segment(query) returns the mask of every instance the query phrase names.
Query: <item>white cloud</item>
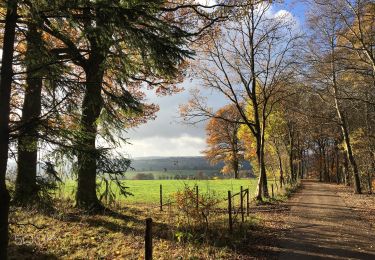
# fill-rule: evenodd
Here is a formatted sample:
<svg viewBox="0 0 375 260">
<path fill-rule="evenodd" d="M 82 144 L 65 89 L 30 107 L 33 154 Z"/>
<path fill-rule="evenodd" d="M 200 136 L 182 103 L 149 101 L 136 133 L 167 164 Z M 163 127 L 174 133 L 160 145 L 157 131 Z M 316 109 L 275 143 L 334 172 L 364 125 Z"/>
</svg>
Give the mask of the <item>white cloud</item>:
<svg viewBox="0 0 375 260">
<path fill-rule="evenodd" d="M 156 136 L 140 139 L 136 139 L 130 140 L 131 144 L 129 144 L 122 146 L 122 149 L 125 154 L 129 154 L 133 158 L 137 157 L 154 156 L 199 156 L 202 154 L 200 152 L 205 149 L 205 142 L 204 138 L 196 137 L 184 134 L 180 136 L 171 138 Z"/>
<path fill-rule="evenodd" d="M 273 15 L 277 18 L 288 18 L 293 19 L 293 16 L 289 11 L 282 9 L 278 11 Z"/>
</svg>

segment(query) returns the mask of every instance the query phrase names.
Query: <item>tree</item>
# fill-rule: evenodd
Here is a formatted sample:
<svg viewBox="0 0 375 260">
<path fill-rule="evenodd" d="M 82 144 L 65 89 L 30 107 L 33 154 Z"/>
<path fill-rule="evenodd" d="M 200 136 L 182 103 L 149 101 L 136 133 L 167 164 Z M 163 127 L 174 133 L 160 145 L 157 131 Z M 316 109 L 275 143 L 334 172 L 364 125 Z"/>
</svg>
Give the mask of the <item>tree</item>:
<svg viewBox="0 0 375 260">
<path fill-rule="evenodd" d="M 15 198 L 14 199 L 18 204 L 27 205 L 36 199 L 38 191 L 36 176 L 37 178 L 37 163 L 38 141 L 38 123 L 41 112 L 41 103 L 43 75 L 46 71 L 45 69 L 41 70 L 42 65 L 40 61 L 44 46 L 43 47 L 42 35 L 35 25 L 30 24 L 26 33 L 27 49 L 25 56 L 26 69 L 27 73 L 26 86 L 24 101 L 22 109 L 22 116 L 20 121 L 21 127 L 19 132 L 18 147 L 18 161 Z"/>
<path fill-rule="evenodd" d="M 206 129 L 207 136 L 206 141 L 208 148 L 203 152 L 208 160 L 215 165 L 220 162 L 224 162 L 224 167 L 221 171 L 225 174 L 235 173 L 234 174 L 235 179 L 239 178 L 239 174 L 240 164 L 243 159 L 243 145 L 237 136 L 240 126 L 239 122 L 241 118 L 235 106 L 231 105 L 227 105 L 217 111 L 215 118 L 211 118 L 207 124 Z"/>
<path fill-rule="evenodd" d="M 113 163 L 107 156 L 109 149 L 97 146 L 97 139 L 101 137 L 110 142 L 114 141 L 114 133 L 121 133 L 125 127 L 134 126 L 135 119 L 143 114 L 143 121 L 151 117 L 156 110 L 154 105 L 149 106 L 143 102 L 145 96 L 141 89 L 146 86 L 156 89 L 159 94 L 170 94 L 177 90 L 174 84 L 182 80 L 182 69 L 185 65 L 185 60 L 193 54 L 187 45 L 189 39 L 201 33 L 219 18 L 205 15 L 200 5 L 175 3 L 169 3 L 162 1 L 140 1 L 124 2 L 103 0 L 98 2 L 86 1 L 77 2 L 65 1 L 53 1 L 55 12 L 43 3 L 29 3 L 30 7 L 38 10 L 41 29 L 59 41 L 61 48 L 53 50 L 60 55 L 69 58 L 77 69 L 78 80 L 83 83 L 83 94 L 81 107 L 79 111 L 77 128 L 71 133 L 72 155 L 77 158 L 78 185 L 76 198 L 78 206 L 89 209 L 101 209 L 96 194 L 96 175 L 103 170 L 98 165 Z M 191 29 L 190 20 L 197 16 L 205 18 L 206 22 L 198 21 L 198 28 Z M 123 173 L 129 165 L 124 162 L 122 170 L 117 167 L 115 173 Z M 111 167 L 105 167 L 107 174 Z M 193 11 L 190 16 L 186 9 Z"/>
<path fill-rule="evenodd" d="M 43 199 L 41 195 L 49 195 L 47 191 L 51 189 L 50 183 L 45 181 L 45 177 L 37 174 L 37 161 L 38 145 L 57 144 L 66 144 L 56 130 L 57 122 L 61 122 L 61 115 L 67 114 L 69 105 L 77 102 L 77 87 L 74 87 L 68 73 L 72 73 L 71 67 L 64 65 L 67 63 L 66 56 L 58 56 L 55 49 L 61 47 L 58 42 L 40 29 L 40 23 L 38 16 L 40 9 L 35 9 L 21 2 L 19 6 L 22 17 L 17 26 L 17 43 L 15 64 L 18 64 L 16 74 L 16 87 L 12 96 L 11 105 L 11 111 L 12 117 L 10 123 L 11 142 L 17 139 L 17 175 L 14 201 L 19 205 L 28 206 L 34 205 L 35 199 Z M 52 150 L 50 146 L 48 150 Z"/>
<path fill-rule="evenodd" d="M 7 259 L 8 231 L 8 220 L 10 196 L 6 184 L 6 176 L 9 142 L 9 126 L 10 104 L 11 89 L 13 73 L 12 67 L 14 47 L 16 23 L 17 19 L 17 0 L 11 0 L 7 2 L 7 11 L 5 21 L 3 44 L 2 64 L 0 76 L 0 259 Z"/>
<path fill-rule="evenodd" d="M 195 70 L 204 87 L 211 89 L 223 95 L 229 101 L 235 105 L 241 117 L 241 123 L 246 124 L 256 141 L 256 147 L 257 163 L 259 167 L 259 177 L 257 198 L 268 197 L 267 177 L 265 163 L 265 133 L 267 126 L 267 120 L 274 107 L 284 97 L 283 88 L 293 80 L 294 52 L 298 44 L 299 35 L 293 28 L 293 22 L 287 14 L 276 17 L 270 17 L 268 13 L 271 3 L 259 2 L 250 2 L 247 7 L 240 7 L 233 15 L 226 25 L 216 29 L 210 36 L 204 39 L 201 50 L 202 56 Z M 200 92 L 194 92 L 191 100 L 181 111 L 186 120 L 190 120 L 195 117 L 211 118 L 216 116 L 205 102 L 205 98 L 200 97 Z M 246 112 L 247 104 L 251 104 L 253 113 L 250 118 Z"/>
<path fill-rule="evenodd" d="M 338 45 L 338 36 L 341 29 L 341 25 L 339 17 L 332 9 L 329 5 L 320 7 L 318 2 L 315 8 L 319 8 L 321 15 L 312 14 L 309 20 L 314 33 L 311 39 L 310 50 L 308 59 L 313 69 L 314 76 L 317 82 L 322 83 L 328 90 L 332 98 L 333 105 L 336 111 L 339 123 L 345 143 L 345 149 L 349 160 L 353 169 L 354 175 L 355 193 L 361 193 L 361 189 L 359 172 L 357 162 L 353 152 L 352 144 L 350 136 L 348 119 L 345 113 L 344 104 L 340 98 L 341 94 L 344 90 L 342 80 L 342 76 L 345 72 L 341 65 L 341 61 L 342 53 Z"/>
</svg>

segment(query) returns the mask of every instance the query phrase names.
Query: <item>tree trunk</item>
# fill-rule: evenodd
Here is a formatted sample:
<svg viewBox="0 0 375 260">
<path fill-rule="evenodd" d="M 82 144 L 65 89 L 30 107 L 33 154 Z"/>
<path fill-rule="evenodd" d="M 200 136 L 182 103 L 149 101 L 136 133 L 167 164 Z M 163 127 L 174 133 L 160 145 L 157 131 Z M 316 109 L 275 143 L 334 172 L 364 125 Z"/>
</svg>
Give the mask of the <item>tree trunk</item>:
<svg viewBox="0 0 375 260">
<path fill-rule="evenodd" d="M 10 105 L 11 87 L 13 75 L 12 65 L 14 52 L 14 47 L 15 33 L 17 18 L 17 0 L 9 0 L 8 2 L 3 39 L 3 43 L 2 66 L 0 76 L 0 259 L 7 259 L 8 237 L 8 221 L 10 197 L 6 185 L 6 175 L 9 144 L 9 125 Z"/>
<path fill-rule="evenodd" d="M 353 170 L 354 183 L 355 193 L 362 194 L 359 173 L 358 166 L 352 150 L 351 139 L 350 139 L 348 126 L 346 118 L 340 106 L 339 101 L 339 92 L 337 83 L 336 79 L 336 75 L 337 71 L 336 72 L 335 55 L 335 48 L 332 42 L 332 68 L 334 99 L 336 112 L 339 119 L 343 137 L 346 147 L 346 152 L 351 165 Z"/>
<path fill-rule="evenodd" d="M 371 169 L 367 170 L 367 175 L 368 189 L 368 193 L 371 194 L 372 194 L 372 175 L 370 171 L 372 170 L 369 170 Z"/>
<path fill-rule="evenodd" d="M 38 32 L 35 26 L 31 25 L 28 28 L 26 39 L 27 39 L 27 50 L 25 58 L 27 69 L 26 89 L 22 112 L 20 135 L 18 141 L 18 169 L 16 182 L 15 203 L 22 205 L 27 205 L 37 198 L 38 193 L 38 189 L 36 181 L 37 170 L 38 134 L 38 120 L 41 110 L 42 71 L 37 69 L 41 64 L 35 64 L 36 55 L 42 47 L 42 37 L 40 32 Z"/>
<path fill-rule="evenodd" d="M 263 197 L 268 198 L 269 196 L 268 188 L 268 184 L 266 170 L 265 164 L 264 147 L 264 142 L 261 149 L 261 173 L 260 171 L 262 182 L 262 193 Z"/>
<path fill-rule="evenodd" d="M 288 128 L 289 146 L 289 159 L 290 173 L 291 179 L 294 183 L 295 179 L 296 181 L 295 176 L 294 157 L 294 138 L 292 126 L 289 124 L 288 123 Z"/>
<path fill-rule="evenodd" d="M 324 182 L 329 182 L 329 163 L 328 150 L 327 152 L 328 148 L 328 146 L 326 150 L 325 146 L 323 150 L 324 166 Z"/>
<path fill-rule="evenodd" d="M 303 174 L 304 176 L 303 170 L 304 172 L 303 156 L 303 149 L 301 149 L 300 152 L 299 168 L 299 175 L 300 179 L 303 179 Z"/>
<path fill-rule="evenodd" d="M 345 184 L 346 186 L 350 186 L 350 181 L 349 170 L 349 166 L 347 157 L 347 153 L 345 153 L 343 157 L 344 157 L 344 167 L 343 165 L 344 178 Z"/>
<path fill-rule="evenodd" d="M 323 150 L 321 145 L 319 143 L 319 182 L 322 182 L 323 178 Z"/>
<path fill-rule="evenodd" d="M 258 192 L 257 199 L 261 201 L 263 197 L 268 198 L 269 196 L 267 180 L 266 169 L 265 165 L 264 148 L 265 141 L 264 136 L 264 126 L 263 128 L 260 133 L 261 133 L 261 135 L 257 140 L 257 147 L 259 147 L 257 150 L 258 161 L 260 173 L 259 175 L 258 188 Z"/>
<path fill-rule="evenodd" d="M 285 183 L 284 182 L 284 178 L 283 169 L 282 160 L 279 149 L 278 150 L 277 144 L 275 144 L 277 157 L 278 157 L 279 165 L 280 177 L 279 181 L 281 188 L 282 188 Z"/>
<path fill-rule="evenodd" d="M 237 179 L 239 178 L 239 162 L 237 158 L 234 158 L 232 163 L 233 163 L 232 167 L 233 167 L 234 174 L 234 178 Z"/>
<path fill-rule="evenodd" d="M 336 180 L 337 184 L 340 184 L 341 183 L 340 172 L 340 156 L 339 149 L 336 143 L 336 150 L 335 148 L 336 158 Z"/>
<path fill-rule="evenodd" d="M 89 210 L 100 210 L 102 207 L 97 197 L 96 190 L 96 182 L 97 166 L 98 152 L 95 145 L 97 130 L 97 120 L 103 106 L 103 100 L 101 94 L 101 87 L 103 76 L 103 72 L 100 66 L 102 61 L 98 59 L 92 59 L 96 62 L 91 62 L 87 69 L 85 70 L 87 82 L 86 83 L 86 88 L 82 105 L 82 114 L 80 122 L 81 135 L 79 138 L 78 144 L 80 145 L 78 153 L 78 183 L 76 197 L 76 206 Z"/>
<path fill-rule="evenodd" d="M 332 152 L 331 156 L 329 157 L 331 161 L 330 164 L 330 169 L 328 177 L 329 175 L 329 182 L 333 182 L 333 180 L 332 180 L 334 175 L 335 159 L 335 154 Z"/>
<path fill-rule="evenodd" d="M 341 121 L 342 123 L 341 127 L 343 132 L 345 144 L 346 144 L 346 151 L 350 162 L 353 169 L 353 173 L 355 193 L 360 194 L 362 193 L 361 188 L 360 180 L 359 175 L 358 167 L 355 159 L 353 153 L 350 138 L 348 131 L 346 120 L 345 118 L 341 117 Z"/>
<path fill-rule="evenodd" d="M 256 141 L 257 147 L 257 155 L 259 170 L 259 178 L 257 188 L 257 200 L 262 200 L 263 197 L 269 197 L 267 182 L 267 178 L 265 165 L 264 152 L 264 133 L 266 124 L 265 111 L 265 106 L 268 105 L 264 102 L 259 102 L 258 99 L 256 66 L 255 49 L 256 47 L 254 34 L 255 30 L 255 20 L 254 22 L 255 13 L 254 4 L 250 5 L 251 24 L 251 28 L 248 28 L 251 32 L 249 36 L 250 61 L 251 83 L 251 90 L 252 94 L 251 101 L 253 105 L 254 112 L 255 134 Z M 259 105 L 263 105 L 260 109 Z"/>
</svg>

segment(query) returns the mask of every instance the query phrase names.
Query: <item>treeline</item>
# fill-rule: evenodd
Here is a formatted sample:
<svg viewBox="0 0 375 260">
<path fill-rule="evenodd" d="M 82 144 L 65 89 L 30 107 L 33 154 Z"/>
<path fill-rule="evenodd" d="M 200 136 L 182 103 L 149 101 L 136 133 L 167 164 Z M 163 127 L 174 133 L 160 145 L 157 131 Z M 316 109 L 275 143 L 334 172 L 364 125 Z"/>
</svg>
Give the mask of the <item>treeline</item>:
<svg viewBox="0 0 375 260">
<path fill-rule="evenodd" d="M 206 180 L 211 179 L 212 175 L 213 174 L 207 174 L 203 172 L 200 171 L 195 174 L 182 174 L 174 173 L 171 175 L 167 175 L 159 173 L 155 174 L 156 173 L 136 173 L 132 179 L 135 180 L 156 180 L 154 179 L 163 180 Z"/>
<path fill-rule="evenodd" d="M 141 158 L 132 160 L 131 167 L 138 171 L 163 171 L 168 170 L 166 171 L 189 170 L 220 170 L 224 166 L 223 163 L 219 163 L 216 165 L 211 165 L 209 161 L 204 157 L 167 157 L 165 158 Z M 250 170 L 251 168 L 250 163 L 243 163 L 245 164 L 241 167 L 245 170 Z"/>
</svg>

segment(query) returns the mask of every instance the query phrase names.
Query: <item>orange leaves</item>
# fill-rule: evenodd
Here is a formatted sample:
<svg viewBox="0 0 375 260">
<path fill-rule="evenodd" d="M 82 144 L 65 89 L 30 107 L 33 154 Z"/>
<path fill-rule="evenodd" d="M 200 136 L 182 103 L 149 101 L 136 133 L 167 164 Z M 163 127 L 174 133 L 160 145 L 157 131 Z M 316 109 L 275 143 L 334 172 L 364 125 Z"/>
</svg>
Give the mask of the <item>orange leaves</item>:
<svg viewBox="0 0 375 260">
<path fill-rule="evenodd" d="M 224 173 L 229 173 L 233 172 L 233 163 L 243 156 L 240 154 L 243 149 L 242 144 L 237 137 L 237 133 L 240 126 L 239 121 L 241 117 L 234 105 L 228 105 L 218 110 L 214 117 L 209 120 L 206 127 L 207 136 L 206 140 L 208 148 L 203 152 L 208 160 L 213 164 L 221 162 L 225 162 L 225 166 L 222 171 Z"/>
</svg>

